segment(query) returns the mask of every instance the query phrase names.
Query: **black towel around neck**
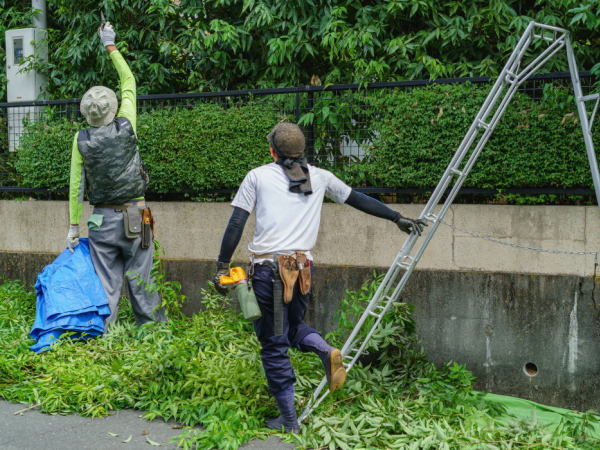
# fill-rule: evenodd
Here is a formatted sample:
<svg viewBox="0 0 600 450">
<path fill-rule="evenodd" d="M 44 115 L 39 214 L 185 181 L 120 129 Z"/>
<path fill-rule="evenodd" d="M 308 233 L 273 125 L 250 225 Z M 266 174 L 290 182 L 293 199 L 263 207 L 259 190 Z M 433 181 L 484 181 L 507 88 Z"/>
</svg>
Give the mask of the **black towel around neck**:
<svg viewBox="0 0 600 450">
<path fill-rule="evenodd" d="M 308 164 L 306 159 L 303 155 L 301 158 L 281 158 L 275 162 L 281 166 L 289 181 L 289 191 L 296 193 L 300 193 L 305 195 L 309 195 L 313 193 L 312 189 Z"/>
</svg>

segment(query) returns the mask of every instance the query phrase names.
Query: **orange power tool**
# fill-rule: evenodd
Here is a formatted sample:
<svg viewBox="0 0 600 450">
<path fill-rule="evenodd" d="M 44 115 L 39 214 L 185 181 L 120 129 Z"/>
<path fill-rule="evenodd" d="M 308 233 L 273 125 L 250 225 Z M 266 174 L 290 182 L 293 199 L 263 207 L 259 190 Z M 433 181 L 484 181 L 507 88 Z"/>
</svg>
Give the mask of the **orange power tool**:
<svg viewBox="0 0 600 450">
<path fill-rule="evenodd" d="M 231 267 L 229 275 L 221 275 L 219 278 L 219 283 L 223 286 L 229 286 L 234 285 L 240 282 L 247 282 L 247 276 L 244 269 L 241 267 Z"/>
</svg>

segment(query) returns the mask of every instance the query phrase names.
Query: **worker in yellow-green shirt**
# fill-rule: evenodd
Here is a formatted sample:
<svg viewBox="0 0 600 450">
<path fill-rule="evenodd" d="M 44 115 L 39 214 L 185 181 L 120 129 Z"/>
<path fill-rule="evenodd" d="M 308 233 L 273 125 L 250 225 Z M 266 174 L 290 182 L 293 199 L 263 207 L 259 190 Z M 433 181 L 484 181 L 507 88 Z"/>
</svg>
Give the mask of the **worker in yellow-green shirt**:
<svg viewBox="0 0 600 450">
<path fill-rule="evenodd" d="M 118 102 L 115 92 L 104 86 L 95 86 L 88 90 L 81 100 L 80 109 L 91 128 L 80 130 L 74 137 L 72 149 L 69 200 L 70 225 L 67 237 L 67 246 L 72 252 L 79 242 L 79 225 L 82 213 L 84 194 L 86 190 L 90 204 L 95 206 L 88 222 L 89 240 L 92 260 L 96 271 L 108 295 L 111 312 L 106 324 L 116 320 L 123 279 L 127 278 L 131 303 L 138 324 L 165 320 L 164 312 L 159 308 L 160 298 L 154 286 L 151 271 L 153 258 L 152 217 L 144 199 L 148 178 L 144 171 L 140 155 L 137 148 L 136 125 L 136 84 L 134 76 L 115 44 L 116 34 L 111 24 L 107 22 L 99 28 L 99 36 L 119 75 L 121 94 L 121 105 L 117 112 Z"/>
</svg>

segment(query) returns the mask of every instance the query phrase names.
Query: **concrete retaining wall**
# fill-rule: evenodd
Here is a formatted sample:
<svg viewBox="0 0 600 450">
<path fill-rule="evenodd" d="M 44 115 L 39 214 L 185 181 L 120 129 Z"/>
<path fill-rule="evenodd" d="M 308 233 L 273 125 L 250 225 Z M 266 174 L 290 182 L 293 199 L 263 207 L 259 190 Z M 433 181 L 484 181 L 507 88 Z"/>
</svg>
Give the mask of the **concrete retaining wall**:
<svg viewBox="0 0 600 450">
<path fill-rule="evenodd" d="M 483 390 L 520 396 L 545 403 L 578 409 L 600 408 L 599 387 L 600 359 L 597 349 L 600 343 L 600 282 L 594 279 L 594 257 L 544 254 L 497 245 L 442 226 L 404 292 L 403 300 L 414 305 L 418 334 L 430 360 L 440 364 L 452 360 L 465 364 L 478 378 L 477 387 Z M 345 289 L 356 289 L 375 270 L 384 271 L 402 245 L 404 236 L 391 224 L 367 216 L 342 205 L 325 204 L 320 237 L 314 252 L 317 260 L 313 301 L 306 320 L 325 332 L 335 327 L 334 316 Z M 577 207 L 456 205 L 446 219 L 457 227 L 536 247 L 555 249 L 600 250 L 600 210 L 596 207 Z M 226 204 L 156 203 L 152 206 L 158 221 L 157 237 L 165 250 L 165 265 L 170 277 L 183 283 L 185 293 L 192 299 L 185 309 L 190 313 L 198 310 L 198 292 L 212 276 L 221 236 L 230 212 Z M 0 201 L 0 276 L 23 279 L 30 286 L 36 273 L 63 248 L 68 219 L 66 202 Z M 394 205 L 409 217 L 418 215 L 421 205 Z M 253 224 L 249 223 L 236 258 L 242 261 Z"/>
<path fill-rule="evenodd" d="M 600 207 L 552 206 L 455 205 L 449 212 L 445 221 L 459 228 L 494 236 L 504 240 L 526 245 L 551 249 L 600 250 Z M 560 274 L 588 276 L 593 274 L 593 257 L 545 254 L 501 246 L 441 225 L 419 265 L 420 269 Z M 324 204 L 320 235 L 314 252 L 318 264 L 387 267 L 401 247 L 405 237 L 392 223 L 366 215 L 345 205 Z M 229 205 L 221 203 L 158 202 L 151 205 L 157 221 L 157 238 L 161 243 L 166 258 L 177 260 L 214 260 L 218 253 L 220 241 L 230 213 Z M 0 216 L 3 230 L 0 234 L 0 252 L 57 253 L 63 248 L 68 224 L 68 207 L 66 201 L 0 201 Z M 235 256 L 240 260 L 245 260 L 247 244 L 254 226 L 252 217 Z M 390 205 L 408 216 L 418 216 L 423 205 Z"/>
</svg>

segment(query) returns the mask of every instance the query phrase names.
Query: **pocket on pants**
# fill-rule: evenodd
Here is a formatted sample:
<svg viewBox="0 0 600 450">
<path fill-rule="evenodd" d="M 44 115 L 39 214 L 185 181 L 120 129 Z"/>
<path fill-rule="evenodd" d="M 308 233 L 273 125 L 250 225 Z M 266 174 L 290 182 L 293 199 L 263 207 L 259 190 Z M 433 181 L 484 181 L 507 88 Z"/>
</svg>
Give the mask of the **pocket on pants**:
<svg viewBox="0 0 600 450">
<path fill-rule="evenodd" d="M 129 207 L 123 211 L 124 229 L 125 233 L 125 237 L 129 239 L 136 239 L 141 233 L 142 218 L 141 211 L 139 207 L 134 205 Z"/>
</svg>

